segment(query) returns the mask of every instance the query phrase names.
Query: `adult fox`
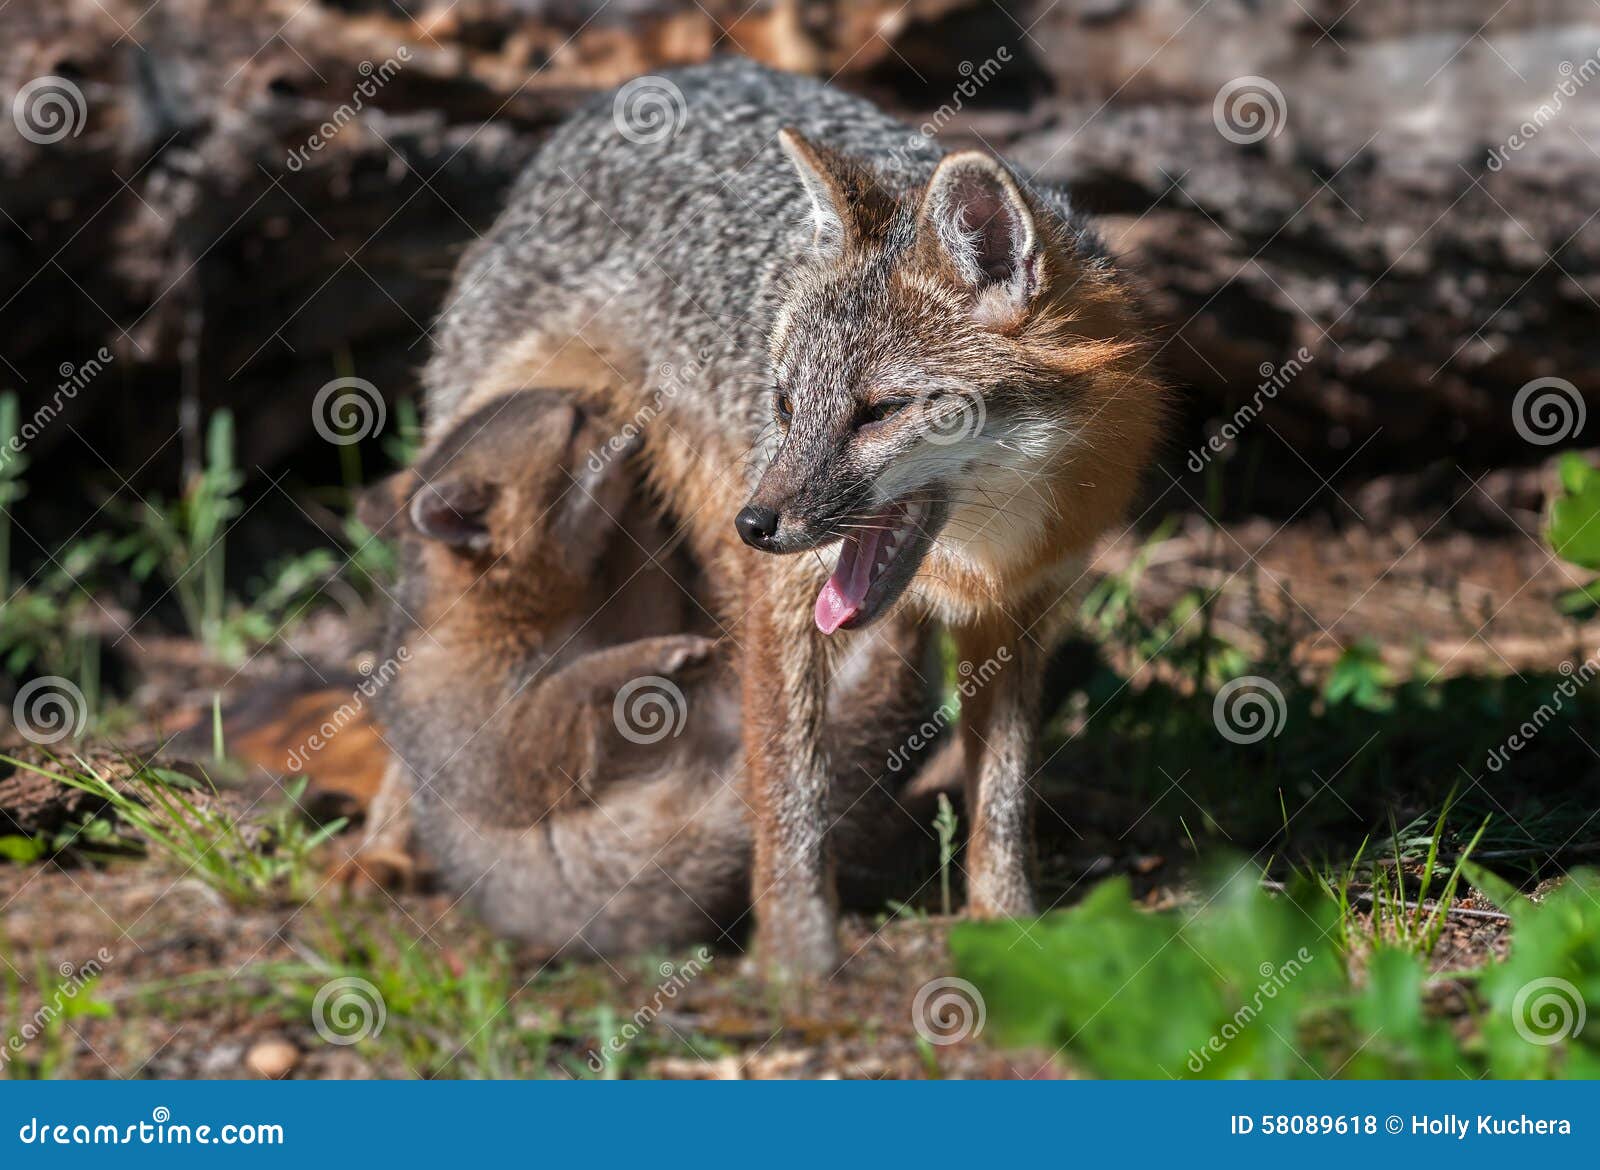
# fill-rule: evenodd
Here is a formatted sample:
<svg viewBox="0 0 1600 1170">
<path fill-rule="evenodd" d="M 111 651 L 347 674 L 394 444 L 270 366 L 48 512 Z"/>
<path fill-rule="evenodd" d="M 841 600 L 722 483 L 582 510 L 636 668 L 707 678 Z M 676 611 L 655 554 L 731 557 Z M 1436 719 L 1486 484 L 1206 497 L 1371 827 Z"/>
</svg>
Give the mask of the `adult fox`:
<svg viewBox="0 0 1600 1170">
<path fill-rule="evenodd" d="M 441 428 L 487 397 L 545 385 L 577 386 L 616 421 L 641 421 L 647 474 L 710 574 L 725 628 L 740 648 L 745 777 L 756 813 L 754 895 L 764 960 L 788 974 L 829 973 L 837 963 L 836 916 L 826 841 L 829 770 L 823 735 L 838 630 L 859 630 L 904 600 L 952 628 L 961 657 L 991 679 L 962 710 L 967 772 L 969 910 L 983 916 L 1032 911 L 1030 764 L 1051 618 L 1096 537 L 1123 515 L 1157 438 L 1163 395 L 1130 296 L 1101 246 L 1058 189 L 1024 185 L 996 158 L 974 150 L 948 154 L 865 102 L 807 79 L 732 59 L 636 82 L 578 112 L 539 150 L 494 227 L 463 257 L 426 372 L 432 427 Z M 652 100 L 660 117 L 634 122 L 635 104 Z M 833 565 L 814 550 L 838 542 Z"/>
</svg>

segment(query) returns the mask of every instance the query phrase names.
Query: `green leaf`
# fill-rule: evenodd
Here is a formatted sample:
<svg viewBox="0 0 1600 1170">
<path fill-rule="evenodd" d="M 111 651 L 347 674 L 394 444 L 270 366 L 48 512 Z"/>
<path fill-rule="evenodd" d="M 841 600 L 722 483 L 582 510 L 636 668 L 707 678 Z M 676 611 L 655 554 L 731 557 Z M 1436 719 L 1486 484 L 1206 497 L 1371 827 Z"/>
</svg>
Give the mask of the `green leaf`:
<svg viewBox="0 0 1600 1170">
<path fill-rule="evenodd" d="M 1315 1071 L 1296 1050 L 1297 1023 L 1304 1002 L 1338 988 L 1340 967 L 1330 933 L 1334 908 L 1324 900 L 1269 896 L 1259 888 L 1259 873 L 1252 867 L 1237 867 L 1214 887 L 1201 912 L 1148 913 L 1134 905 L 1124 879 L 1105 881 L 1078 906 L 1031 922 L 963 923 L 951 929 L 950 944 L 958 972 L 977 987 L 985 1002 L 989 1027 L 1002 1043 L 1067 1051 L 1068 1058 L 1099 1075 L 1118 1077 L 1306 1076 Z"/>
<path fill-rule="evenodd" d="M 1347 1039 L 1353 1051 L 1340 1070 L 1340 1076 L 1355 1079 L 1398 1078 L 1404 1077 L 1438 1079 L 1470 1076 L 1470 1062 L 1462 1055 L 1446 1023 L 1428 1018 L 1425 1012 L 1425 970 L 1420 956 L 1394 947 L 1379 946 L 1368 961 L 1366 984 L 1350 1013 L 1355 1032 Z"/>
<path fill-rule="evenodd" d="M 1578 494 L 1585 490 L 1586 485 L 1597 477 L 1600 473 L 1588 463 L 1587 459 L 1580 453 L 1575 451 L 1568 451 L 1561 455 L 1558 462 L 1558 475 L 1561 486 L 1567 493 Z"/>
<path fill-rule="evenodd" d="M 1554 551 L 1565 560 L 1588 569 L 1600 569 L 1600 474 L 1578 456 L 1570 454 L 1561 460 L 1561 477 L 1563 492 L 1550 501 L 1546 535 Z"/>
<path fill-rule="evenodd" d="M 27 864 L 40 860 L 47 853 L 47 847 L 43 838 L 18 835 L 0 835 L 0 857 L 16 863 Z"/>
<path fill-rule="evenodd" d="M 1385 712 L 1393 707 L 1394 699 L 1390 691 L 1394 684 L 1393 674 L 1384 663 L 1376 643 L 1367 638 L 1343 650 L 1324 684 L 1324 698 L 1332 705 L 1346 704 L 1373 712 Z"/>
<path fill-rule="evenodd" d="M 1557 596 L 1556 607 L 1559 612 L 1576 619 L 1585 620 L 1593 615 L 1600 607 L 1600 579 L 1586 585 L 1564 591 Z"/>
<path fill-rule="evenodd" d="M 1540 902 L 1523 901 L 1519 908 L 1508 902 L 1507 912 L 1515 914 L 1515 937 L 1508 958 L 1487 968 L 1478 985 L 1487 1004 L 1482 1023 L 1490 1073 L 1500 1079 L 1582 1075 L 1581 1070 L 1600 1066 L 1600 1028 L 1591 1016 L 1600 1011 L 1600 876 L 1590 869 L 1573 872 Z"/>
</svg>

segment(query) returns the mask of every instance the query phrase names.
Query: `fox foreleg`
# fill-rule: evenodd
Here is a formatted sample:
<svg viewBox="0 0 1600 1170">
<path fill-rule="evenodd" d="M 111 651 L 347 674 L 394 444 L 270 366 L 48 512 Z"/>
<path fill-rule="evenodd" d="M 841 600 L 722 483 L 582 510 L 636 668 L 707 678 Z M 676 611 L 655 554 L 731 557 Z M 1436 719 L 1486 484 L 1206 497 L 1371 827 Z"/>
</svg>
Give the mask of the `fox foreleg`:
<svg viewBox="0 0 1600 1170">
<path fill-rule="evenodd" d="M 970 831 L 965 863 L 969 913 L 979 917 L 1012 917 L 1033 914 L 1034 822 L 1036 795 L 1031 782 L 1045 652 L 1023 626 L 1004 616 L 993 622 L 956 631 L 963 677 L 962 728 L 966 760 L 966 805 Z"/>
</svg>

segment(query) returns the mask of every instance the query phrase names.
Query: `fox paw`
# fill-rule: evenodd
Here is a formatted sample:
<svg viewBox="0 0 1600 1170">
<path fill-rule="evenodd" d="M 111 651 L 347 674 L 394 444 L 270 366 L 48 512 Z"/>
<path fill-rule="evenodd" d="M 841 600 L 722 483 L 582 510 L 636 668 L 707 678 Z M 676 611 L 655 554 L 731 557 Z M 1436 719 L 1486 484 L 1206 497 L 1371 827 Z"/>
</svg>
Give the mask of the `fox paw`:
<svg viewBox="0 0 1600 1170">
<path fill-rule="evenodd" d="M 798 899 L 779 906 L 769 902 L 764 908 L 766 916 L 757 920 L 756 960 L 761 973 L 772 985 L 801 989 L 826 983 L 841 969 L 837 921 L 831 906 L 819 899 Z"/>
<path fill-rule="evenodd" d="M 712 660 L 718 644 L 715 639 L 692 635 L 671 636 L 660 640 L 665 644 L 658 662 L 659 673 L 669 677 L 683 675 L 693 672 L 706 665 Z"/>
<path fill-rule="evenodd" d="M 369 847 L 361 850 L 335 866 L 330 875 L 330 881 L 353 892 L 376 889 L 391 892 L 411 890 L 416 884 L 418 867 L 415 859 L 404 851 L 382 847 Z"/>
</svg>

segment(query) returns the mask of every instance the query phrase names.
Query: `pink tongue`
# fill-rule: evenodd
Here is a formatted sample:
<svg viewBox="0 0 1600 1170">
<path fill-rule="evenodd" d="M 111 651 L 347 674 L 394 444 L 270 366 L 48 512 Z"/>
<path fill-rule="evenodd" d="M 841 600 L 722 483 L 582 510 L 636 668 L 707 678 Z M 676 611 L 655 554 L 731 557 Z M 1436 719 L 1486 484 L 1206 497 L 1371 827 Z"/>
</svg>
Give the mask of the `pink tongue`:
<svg viewBox="0 0 1600 1170">
<path fill-rule="evenodd" d="M 837 566 L 820 592 L 815 605 L 814 618 L 817 626 L 825 635 L 831 635 L 859 612 L 872 581 L 872 569 L 878 546 L 887 532 L 883 527 L 854 531 L 844 539 Z"/>
</svg>

